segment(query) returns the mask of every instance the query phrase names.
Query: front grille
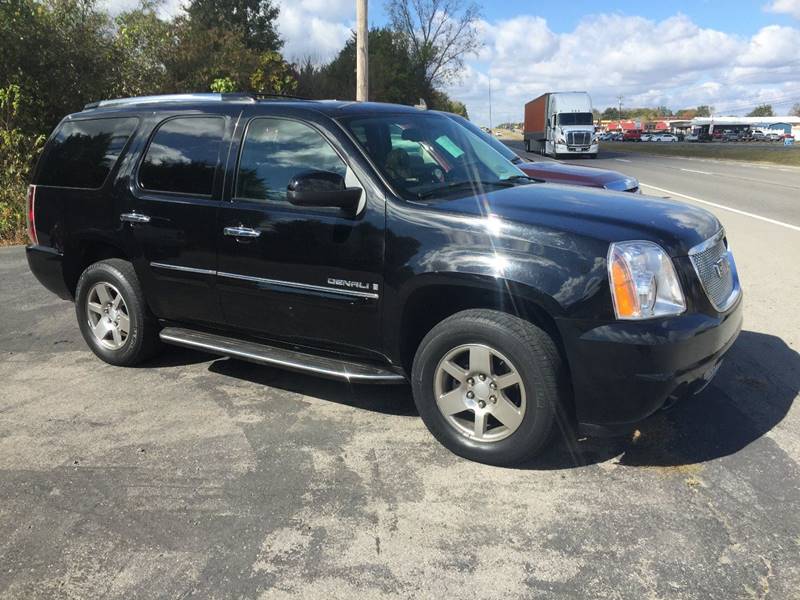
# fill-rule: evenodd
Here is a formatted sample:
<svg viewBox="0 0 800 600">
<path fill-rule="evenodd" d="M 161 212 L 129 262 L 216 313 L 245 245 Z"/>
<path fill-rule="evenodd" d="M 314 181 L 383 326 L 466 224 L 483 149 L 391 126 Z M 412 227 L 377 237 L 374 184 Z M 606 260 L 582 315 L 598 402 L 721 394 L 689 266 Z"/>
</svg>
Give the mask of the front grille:
<svg viewBox="0 0 800 600">
<path fill-rule="evenodd" d="M 732 257 L 728 251 L 726 241 L 724 237 L 724 232 L 720 231 L 717 235 L 693 249 L 689 253 L 690 258 L 704 290 L 712 304 L 719 311 L 725 310 L 735 298 L 735 267 Z"/>
<path fill-rule="evenodd" d="M 567 141 L 568 145 L 573 145 L 586 146 L 590 145 L 591 139 L 591 133 L 587 132 L 567 132 Z"/>
</svg>

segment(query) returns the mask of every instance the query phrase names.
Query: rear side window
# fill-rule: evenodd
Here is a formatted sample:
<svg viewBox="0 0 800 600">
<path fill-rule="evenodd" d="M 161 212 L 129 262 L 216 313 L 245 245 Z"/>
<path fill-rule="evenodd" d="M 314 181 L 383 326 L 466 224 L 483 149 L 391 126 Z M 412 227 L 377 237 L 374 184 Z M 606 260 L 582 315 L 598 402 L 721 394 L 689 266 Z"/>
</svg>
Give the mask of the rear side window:
<svg viewBox="0 0 800 600">
<path fill-rule="evenodd" d="M 148 148 L 139 171 L 139 184 L 145 189 L 155 191 L 208 196 L 212 194 L 214 177 L 219 158 L 219 153 L 224 133 L 224 119 L 220 117 L 180 117 L 168 120 L 159 127 Z"/>
<path fill-rule="evenodd" d="M 101 187 L 109 173 L 114 166 L 138 122 L 137 118 L 108 118 L 65 122 L 51 139 L 39 170 L 37 184 L 61 187 L 96 189 Z"/>
</svg>

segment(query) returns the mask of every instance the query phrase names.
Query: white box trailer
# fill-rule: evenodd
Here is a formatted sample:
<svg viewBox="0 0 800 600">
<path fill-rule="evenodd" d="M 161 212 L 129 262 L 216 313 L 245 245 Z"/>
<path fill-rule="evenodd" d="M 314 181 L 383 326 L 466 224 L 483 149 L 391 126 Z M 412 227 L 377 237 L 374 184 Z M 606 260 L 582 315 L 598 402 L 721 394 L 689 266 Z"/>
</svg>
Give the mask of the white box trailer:
<svg viewBox="0 0 800 600">
<path fill-rule="evenodd" d="M 596 158 L 598 151 L 598 140 L 593 118 L 591 99 L 587 92 L 550 92 L 542 95 L 526 104 L 524 116 L 524 140 L 526 151 L 557 157 L 573 155 L 586 155 Z"/>
</svg>

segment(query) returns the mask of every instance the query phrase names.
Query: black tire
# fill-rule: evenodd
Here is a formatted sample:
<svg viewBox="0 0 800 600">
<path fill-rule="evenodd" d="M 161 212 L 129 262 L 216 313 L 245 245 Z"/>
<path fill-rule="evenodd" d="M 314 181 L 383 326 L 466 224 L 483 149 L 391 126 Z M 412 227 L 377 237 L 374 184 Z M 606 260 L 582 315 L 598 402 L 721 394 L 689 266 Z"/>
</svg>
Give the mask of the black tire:
<svg viewBox="0 0 800 600">
<path fill-rule="evenodd" d="M 417 349 L 412 368 L 412 386 L 415 403 L 422 419 L 436 439 L 455 454 L 479 462 L 501 466 L 508 466 L 530 459 L 543 449 L 550 439 L 556 419 L 562 414 L 567 386 L 564 382 L 561 359 L 552 338 L 542 330 L 529 322 L 498 311 L 482 309 L 471 309 L 454 314 L 436 325 L 424 338 Z M 519 425 L 509 436 L 495 441 L 478 441 L 468 434 L 457 429 L 438 407 L 435 389 L 440 363 L 451 351 L 467 344 L 479 344 L 500 352 L 512 363 L 525 387 L 526 407 Z"/>
<path fill-rule="evenodd" d="M 80 329 L 86 343 L 99 358 L 108 363 L 119 366 L 133 366 L 155 355 L 161 347 L 158 335 L 159 329 L 158 323 L 147 307 L 138 278 L 131 263 L 122 259 L 112 258 L 95 263 L 86 268 L 79 279 L 76 290 L 76 313 Z M 129 328 L 124 341 L 119 349 L 109 349 L 93 334 L 87 311 L 90 291 L 99 283 L 109 284 L 119 292 L 124 302 L 129 322 Z"/>
<path fill-rule="evenodd" d="M 531 152 L 530 140 L 525 139 L 527 140 L 524 141 L 525 151 L 527 152 Z"/>
</svg>

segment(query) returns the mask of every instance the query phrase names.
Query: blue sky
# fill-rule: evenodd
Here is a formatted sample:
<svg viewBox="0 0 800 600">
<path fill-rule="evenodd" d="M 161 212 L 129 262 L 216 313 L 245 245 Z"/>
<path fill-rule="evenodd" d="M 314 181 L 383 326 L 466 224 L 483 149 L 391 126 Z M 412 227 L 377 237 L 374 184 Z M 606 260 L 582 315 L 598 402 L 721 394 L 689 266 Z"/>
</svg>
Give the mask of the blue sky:
<svg viewBox="0 0 800 600">
<path fill-rule="evenodd" d="M 663 20 L 677 13 L 685 14 L 700 26 L 717 28 L 721 30 L 744 35 L 752 34 L 762 27 L 774 23 L 789 25 L 793 22 L 791 17 L 767 13 L 761 9 L 767 2 L 757 2 L 709 0 L 658 2 L 626 1 L 605 1 L 569 0 L 562 2 L 535 2 L 531 0 L 508 0 L 502 1 L 477 2 L 483 7 L 483 15 L 488 21 L 499 20 L 521 15 L 535 14 L 546 18 L 551 28 L 559 33 L 572 30 L 580 19 L 593 14 L 616 13 L 627 15 L 638 15 L 657 20 Z M 371 22 L 379 24 L 386 20 L 383 2 L 370 2 Z"/>
</svg>

